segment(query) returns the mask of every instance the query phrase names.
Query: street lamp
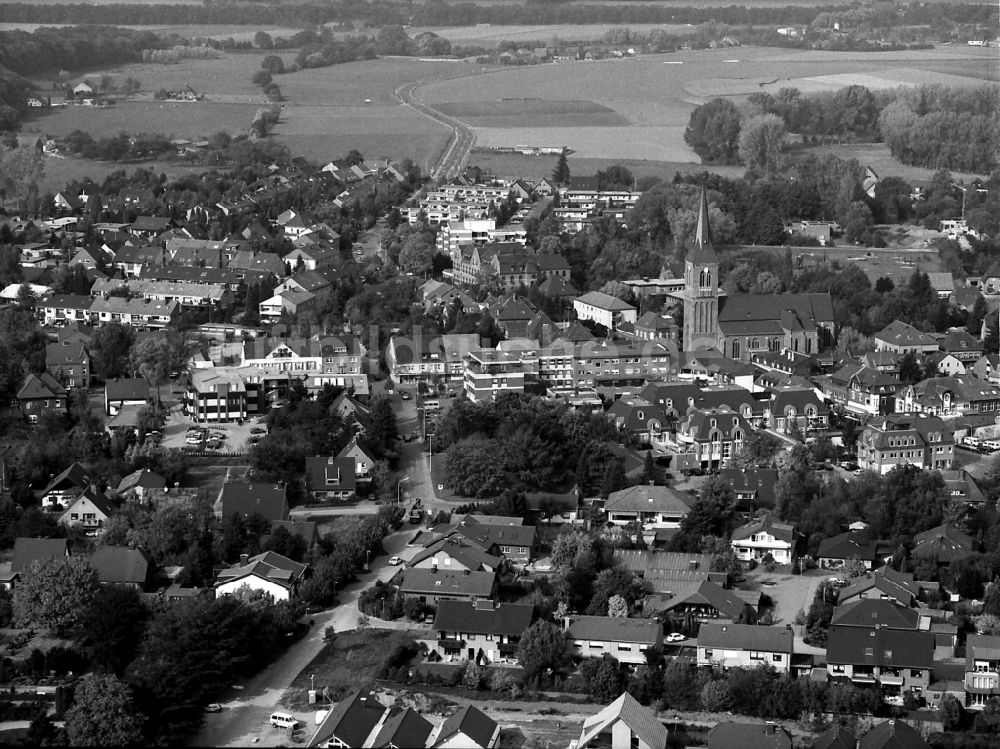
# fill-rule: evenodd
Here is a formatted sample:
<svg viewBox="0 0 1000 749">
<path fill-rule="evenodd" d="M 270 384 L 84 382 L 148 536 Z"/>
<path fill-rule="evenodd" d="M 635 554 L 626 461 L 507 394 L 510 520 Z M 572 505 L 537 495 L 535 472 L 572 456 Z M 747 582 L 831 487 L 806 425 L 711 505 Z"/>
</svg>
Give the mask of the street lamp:
<svg viewBox="0 0 1000 749">
<path fill-rule="evenodd" d="M 366 572 L 369 571 L 370 550 L 366 550 L 366 559 L 365 568 Z"/>
<path fill-rule="evenodd" d="M 401 500 L 401 489 L 402 483 L 409 481 L 409 476 L 405 476 L 400 478 L 397 484 L 397 506 Z"/>
</svg>

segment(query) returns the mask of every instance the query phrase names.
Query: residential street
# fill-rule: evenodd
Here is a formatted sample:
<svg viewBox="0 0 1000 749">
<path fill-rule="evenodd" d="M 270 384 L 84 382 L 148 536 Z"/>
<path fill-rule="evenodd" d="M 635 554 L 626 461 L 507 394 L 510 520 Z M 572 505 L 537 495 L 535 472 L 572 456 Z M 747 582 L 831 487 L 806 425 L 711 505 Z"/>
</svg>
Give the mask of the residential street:
<svg viewBox="0 0 1000 749">
<path fill-rule="evenodd" d="M 379 578 L 388 580 L 399 568 L 387 564 L 392 555 L 410 558 L 416 550 L 404 548 L 415 528 L 404 523 L 399 532 L 387 537 L 384 543 L 386 554 L 372 561 L 370 572 L 361 574 L 358 581 L 344 588 L 338 597 L 339 604 L 331 611 L 310 615 L 315 623 L 309 633 L 266 669 L 251 679 L 240 689 L 234 689 L 222 703 L 222 713 L 206 714 L 203 728 L 189 743 L 193 746 L 245 746 L 256 743 L 262 746 L 276 746 L 290 743 L 288 731 L 270 727 L 268 719 L 297 675 L 323 650 L 323 632 L 329 625 L 340 631 L 355 629 L 358 617 L 357 600 L 360 592 Z M 314 713 L 296 713 L 296 717 L 304 724 L 307 738 L 314 726 Z M 372 626 L 394 627 L 394 623 L 371 620 Z"/>
</svg>

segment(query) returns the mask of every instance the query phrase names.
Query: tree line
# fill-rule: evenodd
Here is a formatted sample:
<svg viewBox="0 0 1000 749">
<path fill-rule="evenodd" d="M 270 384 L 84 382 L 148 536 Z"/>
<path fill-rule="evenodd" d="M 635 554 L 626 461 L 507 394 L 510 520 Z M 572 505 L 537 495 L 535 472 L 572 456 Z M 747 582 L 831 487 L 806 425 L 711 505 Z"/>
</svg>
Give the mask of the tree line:
<svg viewBox="0 0 1000 749">
<path fill-rule="evenodd" d="M 412 24 L 416 26 L 460 26 L 487 23 L 495 25 L 514 25 L 707 23 L 711 21 L 738 26 L 809 25 L 821 14 L 829 16 L 843 10 L 839 5 L 811 7 L 676 7 L 670 4 L 615 5 L 611 3 L 580 6 L 555 0 L 507 7 L 461 3 L 354 2 L 350 0 L 327 3 L 236 3 L 229 0 L 207 0 L 202 6 L 159 4 L 124 6 L 109 5 L 9 3 L 0 8 L 0 22 L 156 25 L 225 24 L 310 27 L 325 23 L 363 21 L 372 26 Z M 888 6 L 862 20 L 878 29 L 899 26 L 927 26 L 940 29 L 958 24 L 992 26 L 996 18 L 988 6 L 968 3 Z"/>
</svg>

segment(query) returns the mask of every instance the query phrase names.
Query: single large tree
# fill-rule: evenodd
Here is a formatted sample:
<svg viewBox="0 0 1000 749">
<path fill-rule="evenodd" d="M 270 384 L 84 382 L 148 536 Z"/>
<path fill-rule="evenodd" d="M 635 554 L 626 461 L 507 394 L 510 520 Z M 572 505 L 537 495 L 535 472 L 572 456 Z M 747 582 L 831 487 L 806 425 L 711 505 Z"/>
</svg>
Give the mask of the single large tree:
<svg viewBox="0 0 1000 749">
<path fill-rule="evenodd" d="M 131 587 L 112 585 L 101 587 L 81 616 L 82 639 L 92 647 L 95 662 L 106 671 L 120 675 L 134 656 L 140 643 L 149 612 L 138 591 Z"/>
<path fill-rule="evenodd" d="M 86 674 L 74 688 L 74 705 L 66 712 L 65 725 L 68 739 L 71 746 L 97 746 L 102 747 L 131 746 L 139 744 L 142 738 L 143 715 L 135 708 L 131 688 L 112 675 Z"/>
<path fill-rule="evenodd" d="M 122 376 L 127 371 L 130 352 L 136 336 L 133 327 L 116 322 L 109 322 L 103 324 L 95 330 L 88 347 L 92 359 L 93 373 L 102 379 L 110 379 Z"/>
<path fill-rule="evenodd" d="M 558 185 L 569 184 L 571 175 L 565 150 L 559 156 L 552 174 L 552 180 Z"/>
<path fill-rule="evenodd" d="M 539 620 L 525 631 L 520 641 L 517 656 L 529 682 L 534 681 L 540 685 L 544 676 L 550 675 L 554 678 L 564 678 L 573 668 L 572 650 L 561 627 L 549 621 Z"/>
<path fill-rule="evenodd" d="M 748 168 L 768 172 L 773 172 L 780 168 L 785 137 L 785 123 L 775 114 L 765 114 L 750 118 L 741 125 L 739 136 L 739 152 L 741 160 Z"/>
<path fill-rule="evenodd" d="M 716 98 L 697 108 L 692 112 L 684 137 L 687 144 L 706 162 L 732 163 L 736 158 L 740 132 L 740 114 L 735 104 L 728 99 Z"/>
<path fill-rule="evenodd" d="M 35 627 L 53 630 L 60 635 L 77 624 L 93 599 L 98 587 L 97 575 L 86 559 L 75 556 L 34 561 L 22 574 L 22 578 L 14 590 L 12 602 L 14 620 L 22 627 Z"/>
</svg>

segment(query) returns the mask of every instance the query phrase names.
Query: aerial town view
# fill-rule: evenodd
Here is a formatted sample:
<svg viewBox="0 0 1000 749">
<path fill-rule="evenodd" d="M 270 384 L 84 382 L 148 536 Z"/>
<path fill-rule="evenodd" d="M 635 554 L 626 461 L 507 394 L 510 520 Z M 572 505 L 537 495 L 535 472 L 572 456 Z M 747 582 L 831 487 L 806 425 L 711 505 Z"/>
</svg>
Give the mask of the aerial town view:
<svg viewBox="0 0 1000 749">
<path fill-rule="evenodd" d="M 988 0 L 412 0 L 0 0 L 0 747 L 325 747 L 373 749 L 992 749 L 1000 748 L 1000 8 Z"/>
</svg>

